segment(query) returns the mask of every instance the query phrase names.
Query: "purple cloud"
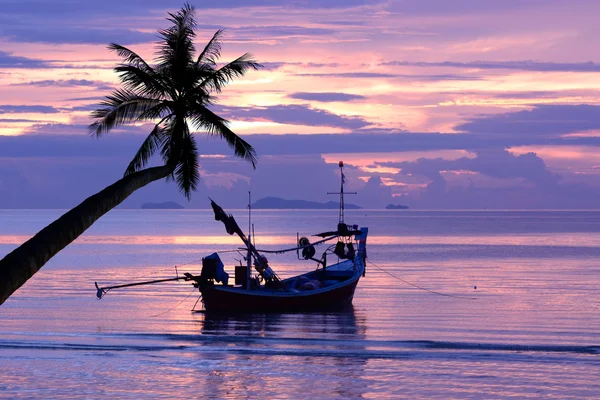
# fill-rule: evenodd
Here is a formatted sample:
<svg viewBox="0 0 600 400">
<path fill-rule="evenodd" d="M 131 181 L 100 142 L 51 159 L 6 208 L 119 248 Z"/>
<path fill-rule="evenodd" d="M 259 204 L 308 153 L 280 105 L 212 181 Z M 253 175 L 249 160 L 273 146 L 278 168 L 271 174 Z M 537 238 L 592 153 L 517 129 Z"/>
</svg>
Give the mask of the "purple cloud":
<svg viewBox="0 0 600 400">
<path fill-rule="evenodd" d="M 455 126 L 456 130 L 472 134 L 483 135 L 493 135 L 501 137 L 519 136 L 525 134 L 545 137 L 550 136 L 556 136 L 594 129 L 600 129 L 600 106 L 583 104 L 581 105 L 539 105 L 530 110 L 493 115 L 484 115 L 478 116 L 465 123 Z"/>
<path fill-rule="evenodd" d="M 43 15 L 49 18 L 88 18 L 92 19 L 98 16 L 113 15 L 126 15 L 132 13 L 136 15 L 155 15 L 157 11 L 172 10 L 180 8 L 183 3 L 178 0 L 106 0 L 98 2 L 74 2 L 70 0 L 56 0 L 50 3 L 37 0 L 22 0 L 3 4 L 2 12 L 5 16 L 4 21 L 10 21 L 10 15 Z M 357 5 L 372 4 L 367 0 L 305 0 L 292 3 L 294 7 L 303 8 L 344 8 Z M 223 9 L 243 7 L 247 7 L 249 3 L 245 0 L 222 0 L 218 2 L 198 4 L 198 9 Z M 254 0 L 252 6 L 281 6 L 282 2 L 278 0 Z"/>
<path fill-rule="evenodd" d="M 561 3 L 561 0 L 529 0 L 525 3 L 521 0 L 505 0 L 500 2 L 490 1 L 456 0 L 451 1 L 443 0 L 406 0 L 401 2 L 392 3 L 391 10 L 402 13 L 419 15 L 424 14 L 471 14 L 483 12 L 492 12 L 496 11 L 547 6 L 552 3 Z"/>
<path fill-rule="evenodd" d="M 86 26 L 54 26 L 35 27 L 29 26 L 25 27 L 19 26 L 4 27 L 2 35 L 5 39 L 15 42 L 38 43 L 67 44 L 104 44 L 112 42 L 116 42 L 127 45 L 128 44 L 150 42 L 156 39 L 156 35 L 127 29 L 114 28 L 106 29 L 99 29 Z"/>
<path fill-rule="evenodd" d="M 48 122 L 46 121 L 37 120 L 27 119 L 14 119 L 0 118 L 0 122 L 3 123 L 37 123 Z"/>
<path fill-rule="evenodd" d="M 307 105 L 278 105 L 277 106 L 249 107 L 216 106 L 215 111 L 219 114 L 229 119 L 246 120 L 244 121 L 266 120 L 284 124 L 290 124 L 331 127 L 350 129 L 361 129 L 371 124 L 362 118 L 358 117 L 350 117 L 337 115 L 324 110 L 312 108 Z"/>
<path fill-rule="evenodd" d="M 432 159 L 421 158 L 413 162 L 403 162 L 395 163 L 389 162 L 376 164 L 389 167 L 402 168 L 401 175 L 417 175 L 426 177 L 437 182 L 441 176 L 441 171 L 451 170 L 456 171 L 464 170 L 481 173 L 490 177 L 502 179 L 515 178 L 523 178 L 543 187 L 556 185 L 559 177 L 549 171 L 543 160 L 533 153 L 529 153 L 516 156 L 503 149 L 475 149 L 476 157 L 472 158 L 463 157 L 455 160 L 448 160 L 440 158 Z"/>
<path fill-rule="evenodd" d="M 356 100 L 361 100 L 367 97 L 359 95 L 345 93 L 335 92 L 296 92 L 288 95 L 288 97 L 295 99 L 302 100 L 324 102 L 344 102 Z"/>
<path fill-rule="evenodd" d="M 323 28 L 310 28 L 299 26 L 241 26 L 243 27 L 231 28 L 228 30 L 235 35 L 240 34 L 244 35 L 255 40 L 258 37 L 267 37 L 276 39 L 282 37 L 294 37 L 317 36 L 323 36 L 335 34 L 334 30 Z"/>
<path fill-rule="evenodd" d="M 86 86 L 93 87 L 112 88 L 112 86 L 108 86 L 106 82 L 99 81 L 95 81 L 83 79 L 71 79 L 67 80 L 48 80 L 32 81 L 20 83 L 15 83 L 10 86 L 26 86 L 49 87 L 69 87 Z"/>
<path fill-rule="evenodd" d="M 389 78 L 406 79 L 424 81 L 476 81 L 485 79 L 481 76 L 456 74 L 434 74 L 430 75 L 406 74 L 381 73 L 377 72 L 348 72 L 344 73 L 300 73 L 295 75 L 299 76 L 320 77 L 353 78 Z"/>
<path fill-rule="evenodd" d="M 282 62 L 264 62 L 260 64 L 264 67 L 261 69 L 268 71 L 273 71 L 278 69 L 287 64 L 288 63 Z"/>
<path fill-rule="evenodd" d="M 51 106 L 39 105 L 0 105 L 0 114 L 25 113 L 41 113 L 48 114 L 53 113 L 57 113 L 60 111 L 56 108 Z"/>
<path fill-rule="evenodd" d="M 534 153 L 514 155 L 503 149 L 477 149 L 475 158 L 461 158 L 454 160 L 420 158 L 413 162 L 385 162 L 376 164 L 389 167 L 402 168 L 401 172 L 392 176 L 395 182 L 416 182 L 420 176 L 429 182 L 424 190 L 410 193 L 403 197 L 403 202 L 408 202 L 422 208 L 593 208 L 600 206 L 600 189 L 586 184 L 565 183 L 560 175 L 551 172 L 542 159 Z M 453 171 L 469 171 L 495 179 L 498 186 L 481 185 L 481 178 L 474 182 L 467 174 L 463 180 L 467 180 L 467 185 L 453 185 L 446 179 L 447 173 Z"/>
<path fill-rule="evenodd" d="M 381 65 L 392 66 L 438 67 L 464 68 L 467 69 L 494 69 L 517 70 L 545 72 L 600 72 L 600 64 L 592 62 L 572 63 L 544 62 L 523 60 L 525 61 L 488 61 L 456 62 L 449 61 L 439 62 L 423 62 L 401 61 L 391 61 L 382 63 Z"/>
<path fill-rule="evenodd" d="M 2 51 L 0 49 L 0 68 L 48 68 L 51 66 L 46 61 L 24 57 L 16 56 L 12 56 L 11 53 Z"/>
</svg>

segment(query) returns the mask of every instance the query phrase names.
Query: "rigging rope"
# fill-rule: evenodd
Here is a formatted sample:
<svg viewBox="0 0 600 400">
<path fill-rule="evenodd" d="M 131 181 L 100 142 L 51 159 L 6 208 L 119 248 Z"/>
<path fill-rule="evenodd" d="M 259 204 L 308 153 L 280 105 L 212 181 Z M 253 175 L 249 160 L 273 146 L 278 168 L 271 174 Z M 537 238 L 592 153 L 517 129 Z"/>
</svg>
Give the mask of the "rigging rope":
<svg viewBox="0 0 600 400">
<path fill-rule="evenodd" d="M 198 303 L 202 298 L 202 295 L 200 295 L 193 306 L 191 311 L 193 312 L 202 311 L 200 310 L 196 310 L 195 308 Z"/>
<path fill-rule="evenodd" d="M 184 266 L 194 264 L 199 264 L 201 263 L 203 259 L 197 259 L 199 260 L 195 260 L 184 263 L 178 264 L 175 266 Z M 232 253 L 239 252 L 239 249 L 234 249 L 232 250 L 223 250 L 215 251 L 215 253 L 219 254 L 228 253 Z"/>
<path fill-rule="evenodd" d="M 307 248 L 311 246 L 315 246 L 336 238 L 340 236 L 334 235 L 316 242 L 303 246 L 299 246 L 297 247 L 279 250 L 263 250 L 257 249 L 258 252 L 279 254 L 287 252 L 301 250 L 305 248 Z"/>
<path fill-rule="evenodd" d="M 369 260 L 366 260 L 373 266 L 385 273 L 402 282 L 421 290 L 434 294 L 447 297 L 470 300 L 475 300 L 478 298 L 472 297 L 460 296 L 443 293 L 431 290 L 417 285 L 403 279 L 389 272 L 378 266 Z"/>
<path fill-rule="evenodd" d="M 165 314 L 173 310 L 183 303 L 192 293 L 196 292 L 197 289 L 195 287 L 188 295 L 175 306 L 165 311 L 155 315 L 151 315 L 150 318 L 154 318 Z"/>
</svg>

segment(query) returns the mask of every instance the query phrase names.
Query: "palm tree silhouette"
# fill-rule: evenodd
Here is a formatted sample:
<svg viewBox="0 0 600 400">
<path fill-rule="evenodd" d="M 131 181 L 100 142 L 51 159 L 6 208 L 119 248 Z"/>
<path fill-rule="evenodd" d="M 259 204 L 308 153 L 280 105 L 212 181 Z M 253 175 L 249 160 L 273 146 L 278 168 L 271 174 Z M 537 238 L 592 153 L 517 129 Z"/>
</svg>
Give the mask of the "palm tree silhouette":
<svg viewBox="0 0 600 400">
<path fill-rule="evenodd" d="M 196 188 L 199 179 L 197 145 L 189 125 L 225 140 L 237 156 L 249 160 L 254 168 L 257 160 L 255 150 L 228 127 L 228 121 L 212 112 L 208 107 L 215 103 L 215 96 L 234 78 L 243 76 L 248 70 L 262 67 L 247 53 L 219 68 L 216 61 L 220 58 L 222 30 L 217 31 L 197 57 L 194 45 L 196 23 L 193 6 L 186 4 L 177 13 L 169 13 L 170 28 L 159 30 L 159 51 L 153 67 L 131 50 L 118 44 L 110 44 L 109 49 L 116 52 L 124 61 L 115 68 L 123 85 L 106 98 L 92 115 L 95 122 L 90 125 L 90 133 L 98 137 L 121 125 L 137 122 L 157 121 L 128 166 L 122 179 L 87 199 L 39 232 L 32 238 L 0 260 L 0 305 L 37 272 L 46 262 L 80 235 L 104 214 L 118 205 L 136 190 L 151 182 L 165 178 L 174 178 L 178 187 L 188 199 Z M 159 149 L 164 165 L 144 169 L 150 159 Z"/>
</svg>

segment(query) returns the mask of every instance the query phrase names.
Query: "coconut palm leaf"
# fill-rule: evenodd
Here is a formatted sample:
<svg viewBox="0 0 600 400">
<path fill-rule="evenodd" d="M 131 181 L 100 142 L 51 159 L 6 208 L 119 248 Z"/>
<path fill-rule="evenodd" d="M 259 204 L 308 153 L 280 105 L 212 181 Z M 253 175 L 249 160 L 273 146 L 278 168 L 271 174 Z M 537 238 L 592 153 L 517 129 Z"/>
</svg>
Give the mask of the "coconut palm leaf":
<svg viewBox="0 0 600 400">
<path fill-rule="evenodd" d="M 181 160 L 174 173 L 175 179 L 178 186 L 182 192 L 189 200 L 191 197 L 191 192 L 196 190 L 199 179 L 199 175 L 198 152 L 194 137 L 188 133 L 184 138 L 180 150 L 180 160 Z"/>
<path fill-rule="evenodd" d="M 173 24 L 170 28 L 159 31 L 159 35 L 162 39 L 159 47 L 158 66 L 163 70 L 168 71 L 168 75 L 173 79 L 177 89 L 182 90 L 186 83 L 185 77 L 187 68 L 193 63 L 193 56 L 195 52 L 195 47 L 193 42 L 196 35 L 194 31 L 196 24 L 193 14 L 195 9 L 187 3 L 181 10 L 176 13 L 170 13 L 169 21 Z"/>
<path fill-rule="evenodd" d="M 257 156 L 253 147 L 237 135 L 228 127 L 229 121 L 215 114 L 209 109 L 205 107 L 198 107 L 193 110 L 193 114 L 190 118 L 195 127 L 202 130 L 203 128 L 209 135 L 219 137 L 225 140 L 232 149 L 233 147 L 235 155 L 248 161 L 256 168 Z"/>
<path fill-rule="evenodd" d="M 248 70 L 259 70 L 262 66 L 253 59 L 251 54 L 247 53 L 218 69 L 208 73 L 199 86 L 203 88 L 207 87 L 219 93 L 222 91 L 223 87 L 238 77 L 242 77 Z"/>
<path fill-rule="evenodd" d="M 151 157 L 163 143 L 168 134 L 164 126 L 162 126 L 164 119 L 157 123 L 154 128 L 146 138 L 139 149 L 127 168 L 124 175 L 126 176 L 135 173 L 145 167 Z"/>
<path fill-rule="evenodd" d="M 221 52 L 221 46 L 220 39 L 223 35 L 224 30 L 218 29 L 213 36 L 199 55 L 196 62 L 196 68 L 204 64 L 208 66 L 215 67 L 220 56 Z"/>
<path fill-rule="evenodd" d="M 124 89 L 118 89 L 106 98 L 101 104 L 104 107 L 92 112 L 92 117 L 99 120 L 90 125 L 89 129 L 92 134 L 99 136 L 118 126 L 135 121 L 145 112 L 160 104 L 160 100 L 144 97 L 134 92 Z"/>
<path fill-rule="evenodd" d="M 162 77 L 153 71 L 146 71 L 134 65 L 127 65 L 123 64 L 114 68 L 114 71 L 118 73 L 120 79 L 123 84 L 124 88 L 135 92 L 145 96 L 154 97 L 162 97 L 170 94 L 168 86 L 163 81 Z"/>
</svg>

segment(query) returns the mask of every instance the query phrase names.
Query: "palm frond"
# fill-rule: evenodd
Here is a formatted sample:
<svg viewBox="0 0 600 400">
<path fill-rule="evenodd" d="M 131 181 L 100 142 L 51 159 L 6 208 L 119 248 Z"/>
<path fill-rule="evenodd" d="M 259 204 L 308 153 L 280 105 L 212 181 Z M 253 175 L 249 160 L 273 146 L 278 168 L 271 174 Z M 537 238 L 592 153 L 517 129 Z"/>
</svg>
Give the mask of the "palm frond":
<svg viewBox="0 0 600 400">
<path fill-rule="evenodd" d="M 165 100 L 152 107 L 142 112 L 138 117 L 137 121 L 150 121 L 158 119 L 156 118 L 166 119 L 166 118 L 174 115 L 173 108 L 174 104 L 170 101 Z"/>
<path fill-rule="evenodd" d="M 199 55 L 196 62 L 196 66 L 203 64 L 207 64 L 213 67 L 215 67 L 221 53 L 221 46 L 220 39 L 223 34 L 223 29 L 218 29 L 203 50 Z"/>
<path fill-rule="evenodd" d="M 229 122 L 225 119 L 215 114 L 209 109 L 202 105 L 198 105 L 192 111 L 190 117 L 195 126 L 199 129 L 204 129 L 212 136 L 217 136 L 225 140 L 234 151 L 235 155 L 248 161 L 252 164 L 253 168 L 256 168 L 257 156 L 253 147 L 233 132 L 228 126 Z"/>
<path fill-rule="evenodd" d="M 166 68 L 179 88 L 183 86 L 185 75 L 189 65 L 194 63 L 192 59 L 195 52 L 193 41 L 196 35 L 195 33 L 196 23 L 194 17 L 194 7 L 187 3 L 183 8 L 176 13 L 169 13 L 170 17 L 168 20 L 174 25 L 169 28 L 158 31 L 162 40 L 160 41 L 158 61 L 160 67 Z"/>
<path fill-rule="evenodd" d="M 194 15 L 195 7 L 189 3 L 185 3 L 181 9 L 175 13 L 168 13 L 170 17 L 166 19 L 171 22 L 179 31 L 188 30 L 191 37 L 195 37 L 195 33 L 196 23 Z"/>
<path fill-rule="evenodd" d="M 165 134 L 161 146 L 161 156 L 165 164 L 174 168 L 180 161 L 179 159 L 181 152 L 181 147 L 185 136 L 189 134 L 189 129 L 184 119 L 177 117 L 173 117 L 166 121 L 165 126 Z"/>
<path fill-rule="evenodd" d="M 119 57 L 123 58 L 125 63 L 127 64 L 136 66 L 145 71 L 149 72 L 154 69 L 140 56 L 136 53 L 124 46 L 115 43 L 111 43 L 107 46 L 109 50 L 116 52 Z"/>
<path fill-rule="evenodd" d="M 179 188 L 189 201 L 191 197 L 191 192 L 196 190 L 199 179 L 199 170 L 197 146 L 193 137 L 189 133 L 183 138 L 181 149 L 180 148 L 181 153 L 179 157 L 180 161 L 174 173 L 175 179 Z"/>
<path fill-rule="evenodd" d="M 165 137 L 166 130 L 162 125 L 164 119 L 155 125 L 153 129 L 144 141 L 134 157 L 126 169 L 124 176 L 130 175 L 142 169 L 146 164 L 162 143 Z"/>
<path fill-rule="evenodd" d="M 164 97 L 169 93 L 167 88 L 162 79 L 161 75 L 156 73 L 153 69 L 147 70 L 135 65 L 121 64 L 114 68 L 114 71 L 118 73 L 120 79 L 126 89 L 140 93 L 148 96 L 159 97 Z"/>
<path fill-rule="evenodd" d="M 206 78 L 200 83 L 199 87 L 207 87 L 220 93 L 225 85 L 229 83 L 235 78 L 243 76 L 249 69 L 257 70 L 263 66 L 256 62 L 250 53 L 246 53 L 235 60 L 227 64 L 216 70 L 210 72 Z"/>
<path fill-rule="evenodd" d="M 144 97 L 134 92 L 123 89 L 118 89 L 110 95 L 99 105 L 102 107 L 96 110 L 91 113 L 91 117 L 97 120 L 89 126 L 90 133 L 99 136 L 118 126 L 128 123 L 137 121 L 140 115 L 158 104 L 162 101 L 152 98 Z"/>
</svg>

